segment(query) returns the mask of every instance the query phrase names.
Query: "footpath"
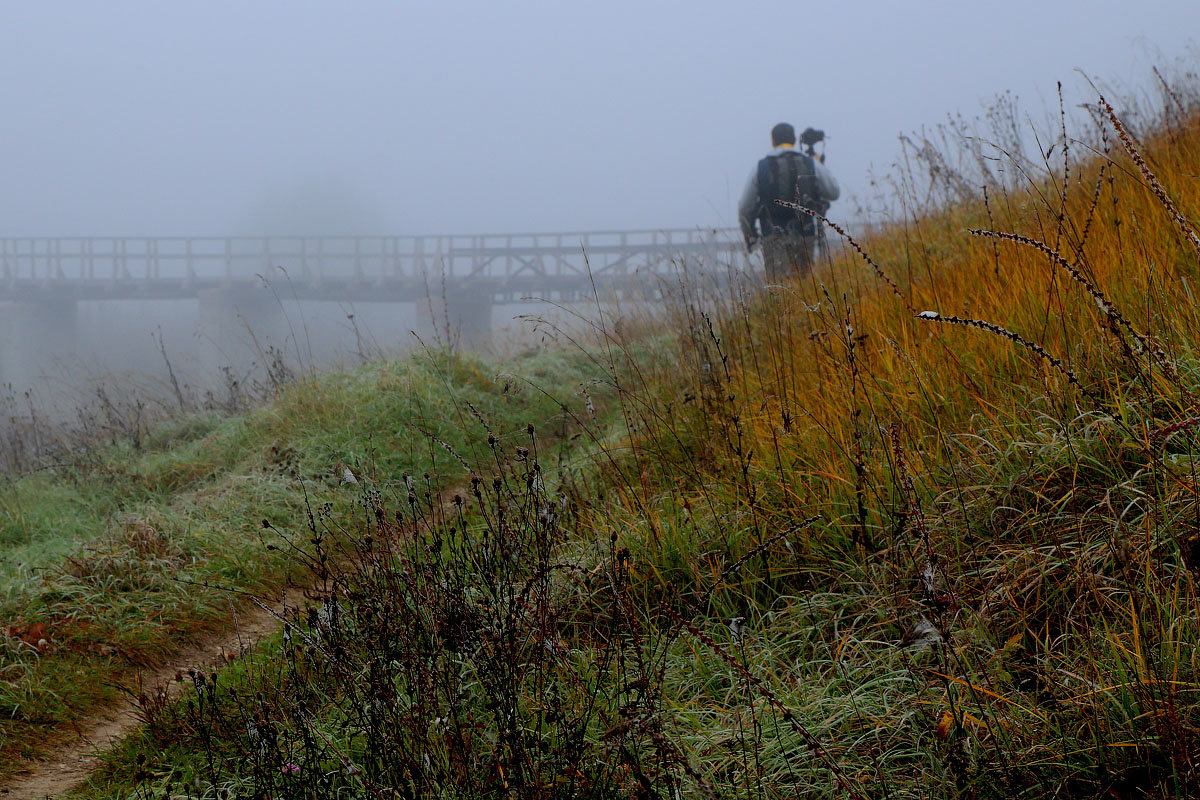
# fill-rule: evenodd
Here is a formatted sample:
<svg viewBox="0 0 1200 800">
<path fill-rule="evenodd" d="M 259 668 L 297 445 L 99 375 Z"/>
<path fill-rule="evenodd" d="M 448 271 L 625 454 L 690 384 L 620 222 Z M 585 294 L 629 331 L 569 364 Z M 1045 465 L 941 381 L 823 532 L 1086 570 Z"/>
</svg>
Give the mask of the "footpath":
<svg viewBox="0 0 1200 800">
<path fill-rule="evenodd" d="M 282 625 L 281 613 L 293 593 L 289 592 L 274 605 L 266 607 L 252 606 L 230 618 L 230 630 L 211 635 L 177 654 L 161 667 L 131 674 L 124 687 L 130 690 L 130 699 L 78 721 L 70 735 L 40 760 L 30 765 L 27 772 L 0 786 L 0 797 L 4 800 L 43 800 L 62 797 L 81 784 L 102 762 L 102 754 L 135 730 L 142 722 L 134 698 L 140 693 L 152 695 L 161 690 L 169 700 L 180 694 L 191 682 L 177 682 L 176 675 L 192 669 L 210 670 L 226 663 L 232 658 L 243 658 L 262 639 L 279 630 Z"/>
</svg>

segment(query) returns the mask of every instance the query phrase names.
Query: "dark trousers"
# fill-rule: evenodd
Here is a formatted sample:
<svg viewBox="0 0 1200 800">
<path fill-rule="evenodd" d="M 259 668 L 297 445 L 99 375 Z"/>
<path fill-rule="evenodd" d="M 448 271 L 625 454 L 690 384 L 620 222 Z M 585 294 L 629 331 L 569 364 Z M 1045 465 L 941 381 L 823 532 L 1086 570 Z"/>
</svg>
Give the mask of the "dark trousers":
<svg viewBox="0 0 1200 800">
<path fill-rule="evenodd" d="M 779 282 L 792 277 L 803 277 L 810 273 L 812 269 L 815 237 L 792 234 L 776 234 L 763 237 L 762 242 L 766 281 L 771 282 Z"/>
</svg>

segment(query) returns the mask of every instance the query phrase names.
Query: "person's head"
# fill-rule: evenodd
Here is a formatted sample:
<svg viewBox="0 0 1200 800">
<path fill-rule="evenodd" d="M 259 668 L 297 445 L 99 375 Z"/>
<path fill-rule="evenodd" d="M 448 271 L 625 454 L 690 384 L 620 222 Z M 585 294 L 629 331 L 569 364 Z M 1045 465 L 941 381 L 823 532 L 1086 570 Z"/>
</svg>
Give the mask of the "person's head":
<svg viewBox="0 0 1200 800">
<path fill-rule="evenodd" d="M 771 132 L 772 146 L 777 147 L 781 145 L 786 144 L 794 146 L 796 142 L 796 136 L 794 127 L 790 123 L 783 122 L 774 126 Z"/>
</svg>

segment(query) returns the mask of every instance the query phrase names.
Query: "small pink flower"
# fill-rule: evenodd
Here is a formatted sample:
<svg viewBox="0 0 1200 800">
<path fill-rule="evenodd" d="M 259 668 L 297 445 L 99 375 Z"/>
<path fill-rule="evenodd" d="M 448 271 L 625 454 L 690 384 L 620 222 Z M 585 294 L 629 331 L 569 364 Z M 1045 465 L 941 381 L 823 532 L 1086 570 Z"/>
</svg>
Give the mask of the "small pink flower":
<svg viewBox="0 0 1200 800">
<path fill-rule="evenodd" d="M 288 762 L 282 766 L 282 773 L 289 775 L 294 775 L 299 774 L 300 768 L 298 765 L 292 762 Z"/>
</svg>

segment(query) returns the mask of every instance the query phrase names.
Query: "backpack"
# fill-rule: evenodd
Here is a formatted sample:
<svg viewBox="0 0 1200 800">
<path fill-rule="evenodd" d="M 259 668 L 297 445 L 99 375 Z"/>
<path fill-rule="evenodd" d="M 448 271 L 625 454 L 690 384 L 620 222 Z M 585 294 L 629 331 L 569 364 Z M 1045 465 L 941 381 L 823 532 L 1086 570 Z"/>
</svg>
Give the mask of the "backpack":
<svg viewBox="0 0 1200 800">
<path fill-rule="evenodd" d="M 757 178 L 759 194 L 759 220 L 763 236 L 785 233 L 804 236 L 814 236 L 816 231 L 815 219 L 803 212 L 780 206 L 776 201 L 795 203 L 823 214 L 829 205 L 820 197 L 814 164 L 811 157 L 796 151 L 786 151 L 780 154 L 764 157 L 758 164 Z"/>
</svg>

